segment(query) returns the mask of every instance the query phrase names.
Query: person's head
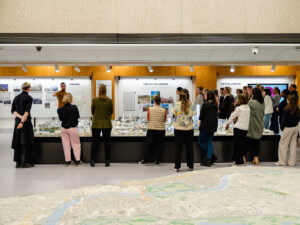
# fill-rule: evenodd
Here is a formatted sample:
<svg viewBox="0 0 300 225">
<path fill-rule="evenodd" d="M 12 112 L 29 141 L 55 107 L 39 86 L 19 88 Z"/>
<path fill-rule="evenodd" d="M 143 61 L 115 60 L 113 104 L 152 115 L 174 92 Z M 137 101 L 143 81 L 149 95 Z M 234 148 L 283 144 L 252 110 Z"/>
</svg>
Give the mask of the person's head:
<svg viewBox="0 0 300 225">
<path fill-rule="evenodd" d="M 60 84 L 61 90 L 65 91 L 66 89 L 66 84 L 63 82 Z"/>
<path fill-rule="evenodd" d="M 241 89 L 236 89 L 236 93 L 238 95 L 236 96 L 241 95 L 243 94 L 243 90 Z"/>
<path fill-rule="evenodd" d="M 230 96 L 231 92 L 231 88 L 229 87 L 225 87 L 224 92 L 225 94 L 229 94 Z"/>
<path fill-rule="evenodd" d="M 299 113 L 299 111 L 298 100 L 296 96 L 292 94 L 291 94 L 287 96 L 287 101 L 288 105 L 285 108 L 285 110 L 289 110 L 290 112 L 290 114 L 295 115 L 293 114 Z"/>
<path fill-rule="evenodd" d="M 292 92 L 297 90 L 297 88 L 296 84 L 291 84 L 289 88 L 289 91 Z"/>
<path fill-rule="evenodd" d="M 247 86 L 244 86 L 243 89 L 243 94 L 247 95 L 248 94 L 247 90 Z"/>
<path fill-rule="evenodd" d="M 66 93 L 63 98 L 62 101 L 64 104 L 69 104 L 67 103 L 71 104 L 73 102 L 73 98 L 72 94 L 68 93 Z"/>
<path fill-rule="evenodd" d="M 281 97 L 287 98 L 287 97 L 289 94 L 289 90 L 288 89 L 284 89 L 281 93 Z"/>
<path fill-rule="evenodd" d="M 271 96 L 271 90 L 269 88 L 265 88 L 267 89 L 264 89 L 265 95 Z"/>
<path fill-rule="evenodd" d="M 107 89 L 105 84 L 101 84 L 99 88 L 98 97 L 98 98 L 102 99 L 106 99 L 107 98 L 106 93 L 107 93 Z"/>
<path fill-rule="evenodd" d="M 208 102 L 212 102 L 216 107 L 217 105 L 215 96 L 215 92 L 212 90 L 208 90 L 206 95 L 206 99 Z"/>
<path fill-rule="evenodd" d="M 196 88 L 196 93 L 197 95 L 203 92 L 203 87 L 201 86 Z"/>
<path fill-rule="evenodd" d="M 181 92 L 183 88 L 182 87 L 178 87 L 176 90 L 176 94 L 179 95 L 180 95 L 180 91 Z"/>
<path fill-rule="evenodd" d="M 218 90 L 214 90 L 213 89 L 215 96 L 219 96 Z"/>
<path fill-rule="evenodd" d="M 278 87 L 274 87 L 273 92 L 275 94 L 279 94 L 280 96 L 280 89 Z"/>
<path fill-rule="evenodd" d="M 161 97 L 158 95 L 156 95 L 154 99 L 154 103 L 157 105 L 160 105 L 161 101 Z"/>
<path fill-rule="evenodd" d="M 224 88 L 220 88 L 220 95 L 224 95 Z"/>
<path fill-rule="evenodd" d="M 31 87 L 30 83 L 26 82 L 25 81 L 22 85 L 22 90 L 28 92 L 30 92 Z"/>
<path fill-rule="evenodd" d="M 256 83 L 255 88 L 259 88 L 260 90 L 261 85 L 257 84 Z"/>
<path fill-rule="evenodd" d="M 238 95 L 237 103 L 240 105 L 247 105 L 248 103 L 248 97 L 245 95 L 242 94 Z"/>
<path fill-rule="evenodd" d="M 251 95 L 253 90 L 253 87 L 252 86 L 248 86 L 247 89 L 248 96 L 249 95 Z"/>
<path fill-rule="evenodd" d="M 252 95 L 253 97 L 252 98 L 253 100 L 257 100 L 258 102 L 262 103 L 264 102 L 264 98 L 263 97 L 260 89 L 259 88 L 255 88 L 254 90 L 253 88 Z"/>
<path fill-rule="evenodd" d="M 181 111 L 185 113 L 186 114 L 188 114 L 190 109 L 189 93 L 190 92 L 186 89 L 182 89 L 181 93 L 180 91 L 179 99 L 181 102 Z"/>
</svg>

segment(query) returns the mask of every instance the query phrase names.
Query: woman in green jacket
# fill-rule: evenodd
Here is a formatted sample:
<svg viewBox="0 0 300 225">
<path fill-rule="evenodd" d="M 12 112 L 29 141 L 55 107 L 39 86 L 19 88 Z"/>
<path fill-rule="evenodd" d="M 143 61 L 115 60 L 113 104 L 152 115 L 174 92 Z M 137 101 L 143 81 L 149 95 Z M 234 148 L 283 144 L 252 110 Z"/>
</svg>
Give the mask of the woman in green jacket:
<svg viewBox="0 0 300 225">
<path fill-rule="evenodd" d="M 100 137 L 101 131 L 103 137 L 105 152 L 105 166 L 108 167 L 110 166 L 110 157 L 111 145 L 110 138 L 112 126 L 111 119 L 113 112 L 113 105 L 112 100 L 107 97 L 106 94 L 107 90 L 105 84 L 101 84 L 99 88 L 99 96 L 92 100 L 91 111 L 93 117 L 92 120 L 92 142 L 91 157 L 91 161 L 90 165 L 95 168 L 95 163 L 96 153 L 99 147 L 100 141 Z"/>
<path fill-rule="evenodd" d="M 248 138 L 248 149 L 245 151 L 244 156 L 244 161 L 245 161 L 248 150 L 250 151 L 250 157 L 251 161 L 253 159 L 252 163 L 255 164 L 259 164 L 260 144 L 260 140 L 262 136 L 264 127 L 264 121 L 263 123 L 265 105 L 264 104 L 264 100 L 260 89 L 256 88 L 255 88 L 252 93 L 252 98 L 249 102 L 248 104 L 250 108 L 250 116 L 248 132 L 246 137 Z"/>
</svg>

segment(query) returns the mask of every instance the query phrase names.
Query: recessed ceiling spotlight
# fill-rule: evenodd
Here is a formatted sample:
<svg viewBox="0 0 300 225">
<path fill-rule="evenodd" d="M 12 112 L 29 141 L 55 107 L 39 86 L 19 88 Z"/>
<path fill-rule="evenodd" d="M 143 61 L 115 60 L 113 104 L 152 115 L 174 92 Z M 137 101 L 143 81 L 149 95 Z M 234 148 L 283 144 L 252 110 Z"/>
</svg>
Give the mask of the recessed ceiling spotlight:
<svg viewBox="0 0 300 225">
<path fill-rule="evenodd" d="M 276 65 L 272 65 L 271 70 L 271 72 L 275 72 L 276 68 Z"/>
<path fill-rule="evenodd" d="M 235 66 L 233 65 L 231 65 L 230 72 L 233 73 L 235 72 Z"/>
<path fill-rule="evenodd" d="M 54 66 L 56 72 L 58 73 L 59 71 L 59 66 L 57 65 Z"/>
<path fill-rule="evenodd" d="M 251 50 L 253 55 L 257 55 L 259 52 L 259 48 L 257 47 L 253 47 Z"/>
<path fill-rule="evenodd" d="M 76 65 L 75 70 L 75 71 L 80 72 L 81 70 L 78 65 L 77 67 Z"/>
<path fill-rule="evenodd" d="M 111 72 L 111 66 L 109 65 L 106 66 L 106 71 L 109 72 Z"/>
<path fill-rule="evenodd" d="M 22 69 L 25 73 L 29 71 L 28 70 L 25 65 L 22 67 Z"/>
<path fill-rule="evenodd" d="M 194 72 L 194 67 L 192 66 L 190 66 L 190 71 L 193 72 Z"/>
<path fill-rule="evenodd" d="M 153 73 L 152 72 L 154 71 L 151 65 L 148 65 L 148 68 L 149 72 Z"/>
</svg>

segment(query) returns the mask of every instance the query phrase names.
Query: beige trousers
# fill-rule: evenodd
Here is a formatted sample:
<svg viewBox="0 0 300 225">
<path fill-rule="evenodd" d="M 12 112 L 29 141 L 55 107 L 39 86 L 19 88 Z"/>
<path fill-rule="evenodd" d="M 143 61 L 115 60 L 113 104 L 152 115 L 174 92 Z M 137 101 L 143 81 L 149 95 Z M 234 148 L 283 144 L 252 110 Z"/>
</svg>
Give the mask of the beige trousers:
<svg viewBox="0 0 300 225">
<path fill-rule="evenodd" d="M 279 164 L 283 166 L 289 165 L 290 166 L 295 166 L 296 162 L 296 151 L 297 145 L 298 129 L 298 125 L 294 127 L 285 127 L 282 133 L 281 138 L 279 143 L 278 156 L 279 160 Z M 288 161 L 287 160 L 287 156 L 288 148 L 290 151 L 290 155 Z"/>
</svg>

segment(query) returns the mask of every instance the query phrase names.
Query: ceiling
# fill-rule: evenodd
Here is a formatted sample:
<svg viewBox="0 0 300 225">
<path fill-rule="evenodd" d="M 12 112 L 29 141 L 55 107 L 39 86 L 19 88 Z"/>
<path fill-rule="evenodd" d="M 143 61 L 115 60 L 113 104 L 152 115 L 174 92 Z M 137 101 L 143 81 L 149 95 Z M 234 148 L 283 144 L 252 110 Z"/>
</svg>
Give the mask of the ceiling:
<svg viewBox="0 0 300 225">
<path fill-rule="evenodd" d="M 108 64 L 113 65 L 145 65 L 149 64 L 154 65 L 228 65 L 232 64 L 239 65 L 268 65 L 272 64 L 281 65 L 300 65 L 300 44 L 91 44 L 43 44 L 41 52 L 36 50 L 37 45 L 31 44 L 4 44 L 0 46 L 0 66 L 7 66 L 32 65 L 51 65 L 55 64 L 64 65 L 104 65 Z M 253 55 L 251 50 L 254 46 L 259 48 L 259 54 Z"/>
</svg>

